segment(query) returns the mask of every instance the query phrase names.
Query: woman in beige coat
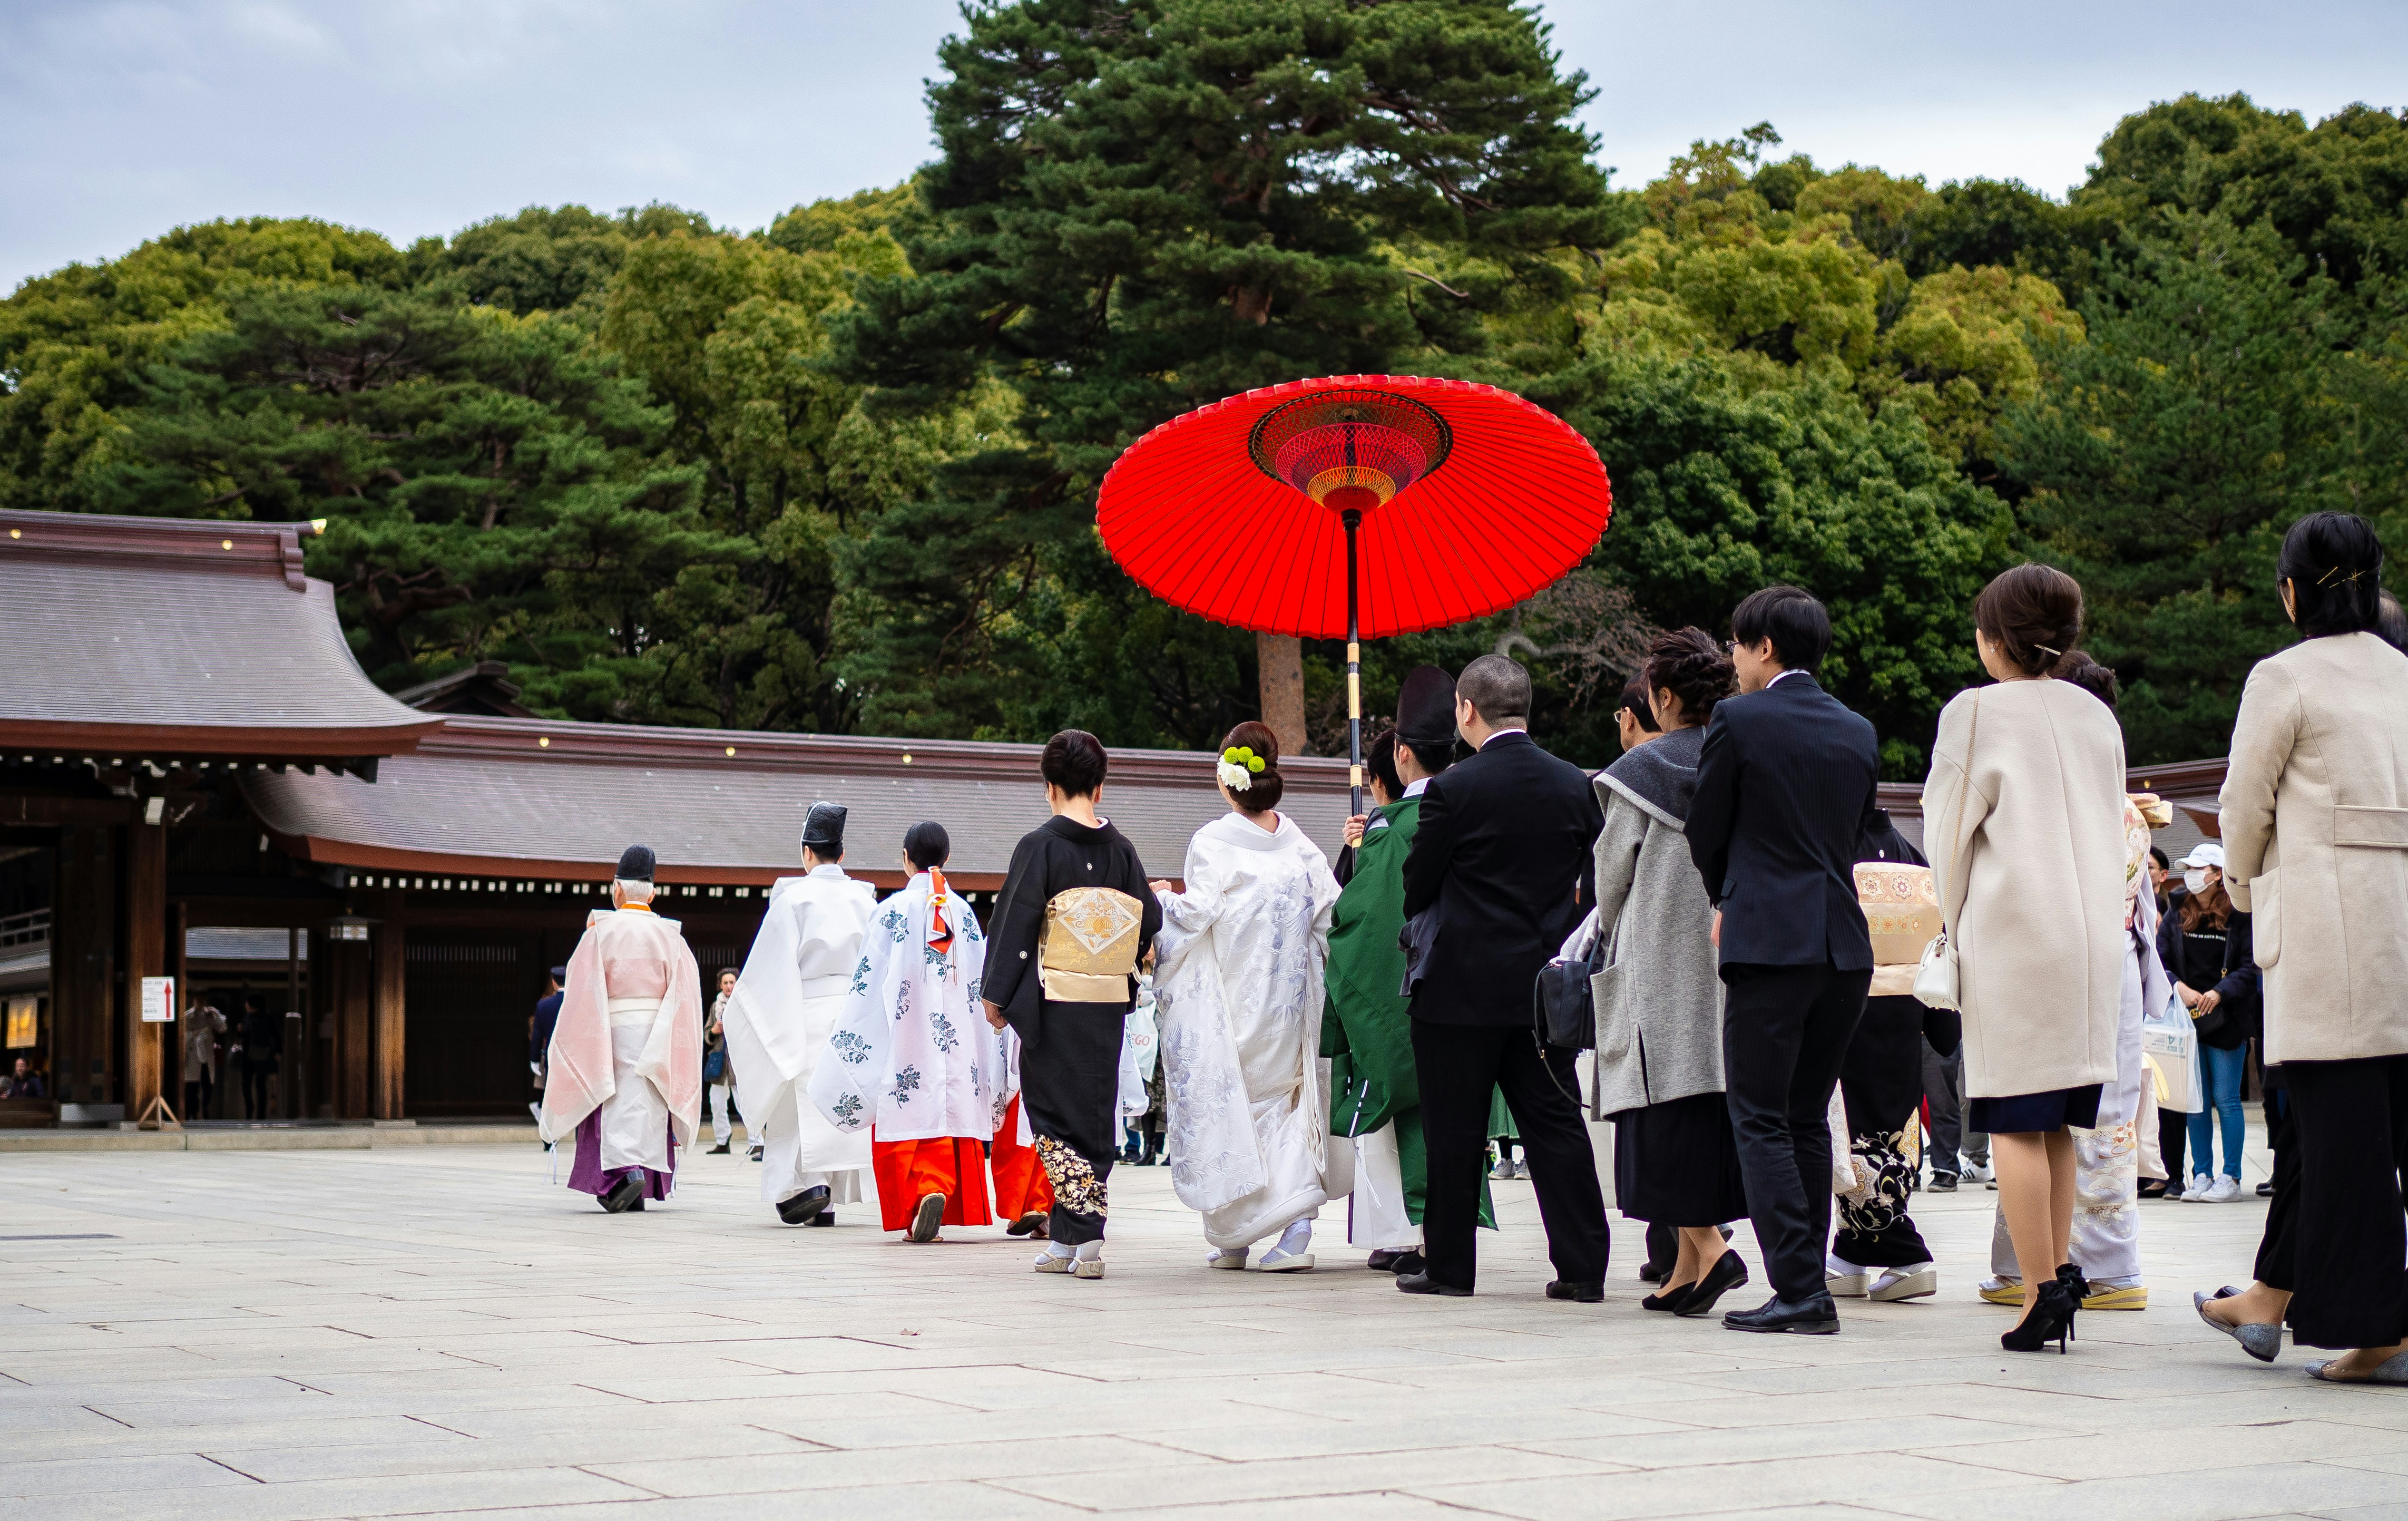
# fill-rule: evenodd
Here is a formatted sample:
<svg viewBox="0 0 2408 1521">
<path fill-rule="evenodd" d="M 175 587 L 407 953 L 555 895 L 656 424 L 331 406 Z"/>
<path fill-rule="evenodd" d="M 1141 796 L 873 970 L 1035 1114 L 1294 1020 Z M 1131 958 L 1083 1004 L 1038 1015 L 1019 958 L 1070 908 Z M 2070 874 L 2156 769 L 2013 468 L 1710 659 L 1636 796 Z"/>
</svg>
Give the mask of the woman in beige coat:
<svg viewBox="0 0 2408 1521">
<path fill-rule="evenodd" d="M 2082 594 L 2071 579 L 2050 567 L 2028 564 L 2002 573 L 1975 602 L 1976 649 L 1997 685 L 1962 692 L 1943 711 L 1928 783 L 1925 839 L 1959 975 L 1970 1128 L 1992 1134 L 2001 1208 L 2024 1285 L 2024 1316 L 2001 1345 L 2024 1351 L 2061 1339 L 2088 1287 L 2069 1259 L 2076 1158 L 2067 1128 L 2095 1126 L 2103 1083 L 2114 1079 L 2123 984 L 2125 755 L 2120 730 L 2110 710 L 2071 682 L 2057 679 L 2090 663 L 2073 648 L 2082 625 Z"/>
<path fill-rule="evenodd" d="M 2305 638 L 2254 667 L 2243 693 L 2220 804 L 2229 885 L 2236 906 L 2253 911 L 2256 958 L 2263 972 L 2265 1061 L 2281 1065 L 2297 1126 L 2302 1165 L 2292 1250 L 2294 1290 L 2287 1302 L 2254 1302 L 2280 1292 L 2258 1284 L 2209 1319 L 2219 1327 L 2289 1320 L 2298 1343 L 2349 1351 L 2308 1370 L 2325 1382 L 2408 1384 L 2408 1229 L 2403 1229 L 2401 1173 L 2408 1167 L 2408 659 L 2377 635 L 2381 543 L 2363 518 L 2319 512 L 2292 526 L 2276 570 L 2284 606 Z"/>
</svg>

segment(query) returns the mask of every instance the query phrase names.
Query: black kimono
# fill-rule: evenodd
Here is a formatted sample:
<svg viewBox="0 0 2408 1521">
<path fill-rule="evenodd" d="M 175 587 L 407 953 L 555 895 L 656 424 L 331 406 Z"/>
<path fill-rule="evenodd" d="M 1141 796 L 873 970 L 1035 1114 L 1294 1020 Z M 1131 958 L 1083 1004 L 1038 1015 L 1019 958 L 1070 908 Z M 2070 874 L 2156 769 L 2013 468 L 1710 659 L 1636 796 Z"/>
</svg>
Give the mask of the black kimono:
<svg viewBox="0 0 2408 1521">
<path fill-rule="evenodd" d="M 993 911 L 982 997 L 997 1007 L 1023 1040 L 1022 1101 L 1055 1197 L 1050 1222 L 1051 1240 L 1069 1245 L 1103 1239 L 1108 1179 L 1118 1148 L 1117 1074 L 1126 1016 L 1134 1003 L 1136 969 L 1162 924 L 1162 912 L 1135 849 L 1107 820 L 1095 829 L 1057 815 L 1020 841 Z"/>
</svg>

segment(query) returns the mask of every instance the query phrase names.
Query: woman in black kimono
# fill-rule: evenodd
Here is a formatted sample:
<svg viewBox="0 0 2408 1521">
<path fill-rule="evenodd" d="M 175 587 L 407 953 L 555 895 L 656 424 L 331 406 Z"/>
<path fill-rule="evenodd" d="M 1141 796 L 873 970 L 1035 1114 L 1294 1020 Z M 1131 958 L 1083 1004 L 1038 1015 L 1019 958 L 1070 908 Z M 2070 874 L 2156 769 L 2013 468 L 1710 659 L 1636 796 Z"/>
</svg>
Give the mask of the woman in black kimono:
<svg viewBox="0 0 2408 1521">
<path fill-rule="evenodd" d="M 1137 967 L 1162 924 L 1162 911 L 1133 845 L 1096 811 L 1107 768 L 1106 752 L 1092 734 L 1066 729 L 1047 742 L 1040 765 L 1053 818 L 1020 840 L 995 906 L 982 996 L 990 1025 L 1015 1028 L 1023 1042 L 1021 1099 L 1054 1194 L 1047 1249 L 1035 1262 L 1038 1271 L 1101 1278 L 1107 1181 L 1117 1153 L 1119 1062 L 1125 1019 L 1134 1004 Z"/>
</svg>

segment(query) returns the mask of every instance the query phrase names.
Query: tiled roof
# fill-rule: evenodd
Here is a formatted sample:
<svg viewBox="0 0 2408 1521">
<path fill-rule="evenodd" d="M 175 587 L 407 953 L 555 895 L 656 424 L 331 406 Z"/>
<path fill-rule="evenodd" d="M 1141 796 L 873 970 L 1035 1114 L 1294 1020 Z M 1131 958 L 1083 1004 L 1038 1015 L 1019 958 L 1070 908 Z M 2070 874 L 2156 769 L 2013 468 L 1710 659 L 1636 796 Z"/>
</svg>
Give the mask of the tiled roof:
<svg viewBox="0 0 2408 1521">
<path fill-rule="evenodd" d="M 900 842 L 908 826 L 929 818 L 944 824 L 953 845 L 950 875 L 968 891 L 998 885 L 1018 839 L 1047 818 L 1037 745 L 767 734 L 457 716 L 412 754 L 383 762 L 374 785 L 334 775 L 251 773 L 242 785 L 258 817 L 290 852 L 315 862 L 367 869 L 597 882 L 631 841 L 653 847 L 664 882 L 763 883 L 797 870 L 798 838 L 808 806 L 824 797 L 848 806 L 847 869 L 879 882 L 900 881 Z M 1188 838 L 1226 810 L 1205 753 L 1113 751 L 1101 810 L 1133 840 L 1150 874 L 1181 878 Z M 1282 764 L 1289 786 L 1281 808 L 1334 856 L 1348 801 L 1343 761 L 1294 757 Z"/>
<path fill-rule="evenodd" d="M 302 575 L 298 526 L 0 510 L 0 750 L 71 752 L 116 756 L 224 755 L 315 761 L 385 756 L 407 751 L 441 721 L 394 701 L 367 680 L 343 639 L 330 586 Z"/>
</svg>

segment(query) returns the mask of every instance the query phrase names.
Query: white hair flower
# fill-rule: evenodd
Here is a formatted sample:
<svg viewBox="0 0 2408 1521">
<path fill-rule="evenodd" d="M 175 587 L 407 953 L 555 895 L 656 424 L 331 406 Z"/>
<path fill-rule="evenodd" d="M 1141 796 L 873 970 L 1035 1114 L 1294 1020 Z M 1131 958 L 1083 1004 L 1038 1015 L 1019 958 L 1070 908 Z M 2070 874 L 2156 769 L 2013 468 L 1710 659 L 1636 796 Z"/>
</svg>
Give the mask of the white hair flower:
<svg viewBox="0 0 2408 1521">
<path fill-rule="evenodd" d="M 1251 791 L 1253 776 L 1265 770 L 1268 763 L 1249 747 L 1232 747 L 1224 751 L 1216 762 L 1216 775 L 1221 783 L 1234 792 Z"/>
</svg>

